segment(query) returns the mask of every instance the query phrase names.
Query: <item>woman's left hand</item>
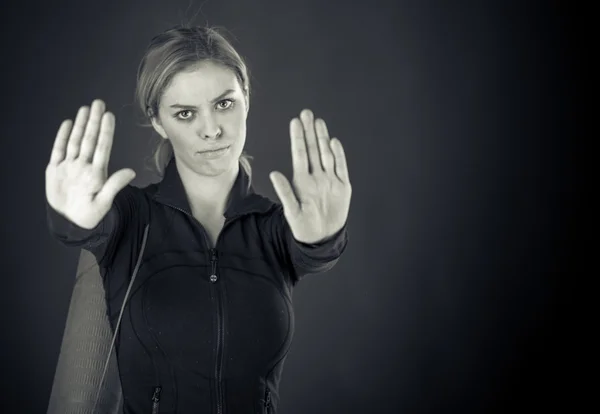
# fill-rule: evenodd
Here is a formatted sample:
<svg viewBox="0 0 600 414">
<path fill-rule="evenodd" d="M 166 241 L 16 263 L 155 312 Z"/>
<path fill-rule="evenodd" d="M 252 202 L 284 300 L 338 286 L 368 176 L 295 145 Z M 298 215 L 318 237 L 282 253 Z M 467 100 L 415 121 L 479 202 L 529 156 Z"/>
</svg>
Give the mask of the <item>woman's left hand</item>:
<svg viewBox="0 0 600 414">
<path fill-rule="evenodd" d="M 325 122 L 321 119 L 315 119 L 311 110 L 305 109 L 300 113 L 300 119 L 295 118 L 290 121 L 290 132 L 293 167 L 293 186 L 282 173 L 276 171 L 270 172 L 270 178 L 283 207 L 285 217 L 296 240 L 308 244 L 315 244 L 332 236 L 343 227 L 347 219 L 352 191 L 343 146 L 337 138 L 330 138 Z"/>
</svg>

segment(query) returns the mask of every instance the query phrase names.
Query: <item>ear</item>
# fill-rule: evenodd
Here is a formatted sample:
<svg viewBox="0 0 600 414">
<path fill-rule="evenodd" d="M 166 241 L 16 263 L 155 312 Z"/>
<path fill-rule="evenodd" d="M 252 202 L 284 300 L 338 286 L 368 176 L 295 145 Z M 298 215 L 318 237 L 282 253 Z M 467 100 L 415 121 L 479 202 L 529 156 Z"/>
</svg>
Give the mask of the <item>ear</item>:
<svg viewBox="0 0 600 414">
<path fill-rule="evenodd" d="M 153 127 L 156 132 L 164 139 L 167 139 L 167 135 L 165 131 L 157 117 L 152 116 L 150 119 Z"/>
</svg>

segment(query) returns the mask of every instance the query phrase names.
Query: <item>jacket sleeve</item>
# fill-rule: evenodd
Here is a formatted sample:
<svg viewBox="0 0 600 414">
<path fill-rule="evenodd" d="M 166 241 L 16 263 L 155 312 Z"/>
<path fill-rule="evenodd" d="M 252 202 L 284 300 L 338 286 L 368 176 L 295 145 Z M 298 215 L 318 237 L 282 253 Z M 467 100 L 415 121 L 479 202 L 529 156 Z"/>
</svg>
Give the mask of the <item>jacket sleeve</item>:
<svg viewBox="0 0 600 414">
<path fill-rule="evenodd" d="M 80 227 L 66 218 L 49 205 L 46 199 L 46 215 L 48 227 L 52 236 L 62 244 L 69 247 L 76 247 L 85 249 L 93 253 L 99 263 L 104 263 L 111 258 L 113 249 L 135 211 L 136 207 L 134 186 L 128 185 L 117 194 L 109 211 L 96 227 L 92 229 L 87 229 Z"/>
<path fill-rule="evenodd" d="M 276 253 L 280 259 L 280 261 L 289 273 L 292 285 L 297 284 L 305 275 L 325 272 L 333 268 L 346 248 L 348 240 L 347 221 L 344 225 L 338 232 L 327 239 L 315 244 L 307 244 L 300 242 L 295 239 L 284 215 L 282 206 L 278 206 L 273 214 L 271 223 L 272 239 Z"/>
<path fill-rule="evenodd" d="M 121 385 L 114 348 L 111 353 L 112 331 L 109 320 L 101 271 L 94 256 L 88 251 L 81 249 L 80 256 L 63 336 L 46 414 L 85 413 L 92 413 L 96 399 L 97 392 L 100 391 L 96 413 L 111 414 L 123 413 L 120 409 L 123 402 Z M 104 367 L 108 360 L 106 376 L 102 382 Z"/>
</svg>

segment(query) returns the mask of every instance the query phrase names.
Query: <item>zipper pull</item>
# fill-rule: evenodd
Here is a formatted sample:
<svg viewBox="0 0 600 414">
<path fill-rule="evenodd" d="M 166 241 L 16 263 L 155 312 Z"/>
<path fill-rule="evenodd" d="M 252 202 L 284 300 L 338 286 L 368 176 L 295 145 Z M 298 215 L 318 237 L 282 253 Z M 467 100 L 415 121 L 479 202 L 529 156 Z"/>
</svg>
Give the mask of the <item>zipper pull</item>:
<svg viewBox="0 0 600 414">
<path fill-rule="evenodd" d="M 214 284 L 217 280 L 216 270 L 217 258 L 216 248 L 211 248 L 211 254 L 212 254 L 211 258 L 212 272 L 210 276 L 210 281 Z"/>
<path fill-rule="evenodd" d="M 161 389 L 163 389 L 159 386 L 156 386 L 152 398 L 153 405 L 152 403 L 152 414 L 158 414 L 160 398 Z"/>
</svg>

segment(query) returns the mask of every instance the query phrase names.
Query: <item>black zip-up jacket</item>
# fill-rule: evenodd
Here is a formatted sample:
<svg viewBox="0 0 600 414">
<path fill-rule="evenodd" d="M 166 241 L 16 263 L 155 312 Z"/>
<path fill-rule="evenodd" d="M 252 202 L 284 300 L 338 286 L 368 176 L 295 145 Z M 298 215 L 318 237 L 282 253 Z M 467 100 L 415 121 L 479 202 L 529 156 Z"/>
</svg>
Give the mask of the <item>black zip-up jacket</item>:
<svg viewBox="0 0 600 414">
<path fill-rule="evenodd" d="M 167 165 L 163 181 L 140 188 L 129 185 L 118 193 L 109 212 L 94 230 L 83 229 L 68 220 L 46 204 L 50 231 L 62 244 L 86 249 L 96 257 L 103 281 L 110 324 L 113 331 L 139 254 L 142 249 L 141 264 L 133 283 L 118 332 L 115 348 L 123 394 L 123 412 L 138 414 L 155 413 L 274 414 L 278 412 L 279 396 L 278 390 L 284 363 L 294 332 L 292 289 L 304 275 L 323 272 L 332 268 L 344 250 L 348 239 L 346 225 L 336 234 L 319 244 L 308 245 L 295 240 L 284 216 L 282 205 L 255 193 L 245 172 L 241 167 L 232 190 L 223 228 L 214 249 L 209 242 L 205 230 L 193 216 L 174 159 Z M 148 224 L 149 230 L 145 246 L 141 249 L 144 230 Z"/>
</svg>

